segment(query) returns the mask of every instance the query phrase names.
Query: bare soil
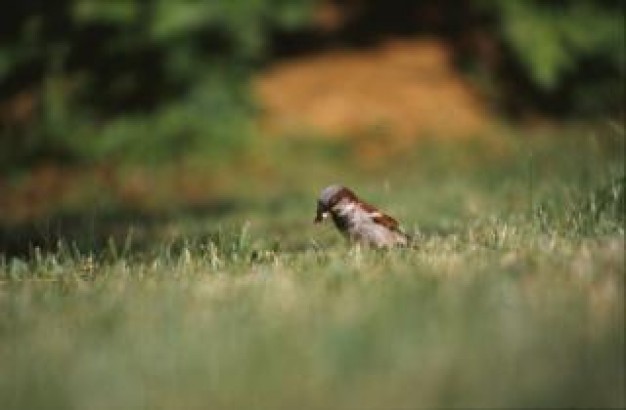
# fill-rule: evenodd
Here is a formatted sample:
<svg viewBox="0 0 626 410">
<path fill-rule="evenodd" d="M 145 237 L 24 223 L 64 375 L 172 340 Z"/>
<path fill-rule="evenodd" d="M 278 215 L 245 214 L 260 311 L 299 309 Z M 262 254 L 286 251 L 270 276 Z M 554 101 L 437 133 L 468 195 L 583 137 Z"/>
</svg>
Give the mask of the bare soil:
<svg viewBox="0 0 626 410">
<path fill-rule="evenodd" d="M 450 48 L 442 41 L 435 38 L 415 38 L 417 39 L 386 40 L 371 48 L 325 51 L 276 63 L 256 78 L 254 86 L 258 98 L 263 108 L 262 127 L 271 134 L 292 135 L 324 135 L 338 137 L 358 137 L 381 131 L 405 142 L 416 140 L 424 136 L 440 138 L 465 137 L 480 134 L 488 128 L 492 119 L 477 89 L 454 67 Z"/>
</svg>

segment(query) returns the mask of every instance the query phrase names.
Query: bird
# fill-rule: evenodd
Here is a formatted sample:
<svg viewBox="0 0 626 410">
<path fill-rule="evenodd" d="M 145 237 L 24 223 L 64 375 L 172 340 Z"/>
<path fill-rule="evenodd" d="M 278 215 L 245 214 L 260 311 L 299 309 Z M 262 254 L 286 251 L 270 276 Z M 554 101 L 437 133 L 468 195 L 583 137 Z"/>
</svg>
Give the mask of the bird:
<svg viewBox="0 0 626 410">
<path fill-rule="evenodd" d="M 333 184 L 321 190 L 317 203 L 317 210 L 314 223 L 321 223 L 330 215 L 336 227 L 349 242 L 360 244 L 376 248 L 387 248 L 408 246 L 409 237 L 400 227 L 398 221 L 371 205 L 358 198 L 353 191 L 339 184 Z"/>
</svg>

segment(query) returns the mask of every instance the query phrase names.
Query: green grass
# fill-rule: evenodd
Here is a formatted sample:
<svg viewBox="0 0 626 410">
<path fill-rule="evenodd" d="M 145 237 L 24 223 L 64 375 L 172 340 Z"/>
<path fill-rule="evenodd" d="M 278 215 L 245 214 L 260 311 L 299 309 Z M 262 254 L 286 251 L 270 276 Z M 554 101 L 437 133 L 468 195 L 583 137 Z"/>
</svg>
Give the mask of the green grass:
<svg viewBox="0 0 626 410">
<path fill-rule="evenodd" d="M 88 248 L 64 238 L 51 249 L 31 249 L 29 256 L 4 256 L 0 263 L 0 400 L 5 409 L 199 409 L 203 408 L 338 409 L 624 407 L 624 181 L 623 139 L 576 137 L 573 132 L 560 139 L 502 137 L 497 144 L 425 144 L 374 169 L 362 168 L 348 150 L 279 143 L 268 149 L 268 179 L 256 181 L 249 189 L 232 185 L 245 205 L 221 217 L 183 215 L 147 229 L 141 247 L 136 236 L 113 238 L 104 246 Z M 312 227 L 315 198 L 319 187 L 340 179 L 400 218 L 417 239 L 413 248 L 385 252 L 347 247 L 330 226 Z M 255 181 L 256 176 L 240 176 L 242 186 Z"/>
</svg>

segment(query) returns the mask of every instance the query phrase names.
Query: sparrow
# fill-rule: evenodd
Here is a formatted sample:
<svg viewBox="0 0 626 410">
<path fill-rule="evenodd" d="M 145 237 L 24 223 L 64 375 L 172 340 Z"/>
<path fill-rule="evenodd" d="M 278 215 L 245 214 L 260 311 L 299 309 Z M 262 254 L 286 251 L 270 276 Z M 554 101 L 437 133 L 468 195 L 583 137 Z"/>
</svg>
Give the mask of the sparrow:
<svg viewBox="0 0 626 410">
<path fill-rule="evenodd" d="M 317 204 L 317 212 L 313 223 L 319 223 L 323 221 L 330 215 L 336 227 L 350 242 L 363 244 L 379 248 L 388 248 L 396 246 L 406 246 L 410 239 L 400 228 L 396 220 L 373 206 L 361 200 L 349 189 L 343 186 L 335 184 L 322 189 Z"/>
</svg>

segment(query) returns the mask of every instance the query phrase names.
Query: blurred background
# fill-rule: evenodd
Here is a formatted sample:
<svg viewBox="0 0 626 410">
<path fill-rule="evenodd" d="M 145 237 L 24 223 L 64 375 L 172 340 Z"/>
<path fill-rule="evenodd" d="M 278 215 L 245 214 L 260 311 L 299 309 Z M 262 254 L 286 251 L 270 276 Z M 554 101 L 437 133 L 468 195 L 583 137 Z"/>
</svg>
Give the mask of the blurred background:
<svg viewBox="0 0 626 410">
<path fill-rule="evenodd" d="M 0 405 L 1 409 L 214 409 L 559 408 L 625 408 L 624 234 L 626 229 L 624 0 L 14 0 L 0 11 Z M 313 225 L 318 192 L 330 183 L 342 183 L 398 219 L 415 240 L 410 248 L 378 253 L 347 246 L 331 223 Z"/>
<path fill-rule="evenodd" d="M 248 0 L 210 1 L 132 0 L 120 1 L 80 0 L 39 1 L 20 1 L 0 14 L 0 232 L 4 249 L 21 250 L 27 245 L 87 227 L 102 222 L 103 227 L 115 222 L 127 229 L 129 222 L 160 220 L 174 215 L 213 215 L 219 217 L 248 209 L 282 212 L 285 200 L 307 207 L 321 187 L 335 180 L 354 181 L 372 171 L 385 187 L 381 175 L 405 153 L 420 151 L 425 144 L 461 144 L 484 139 L 495 151 L 511 133 L 530 139 L 539 129 L 568 138 L 572 123 L 579 134 L 599 129 L 623 136 L 624 102 L 624 2 L 617 0 L 522 1 L 468 0 L 449 2 L 410 0 Z"/>
</svg>

